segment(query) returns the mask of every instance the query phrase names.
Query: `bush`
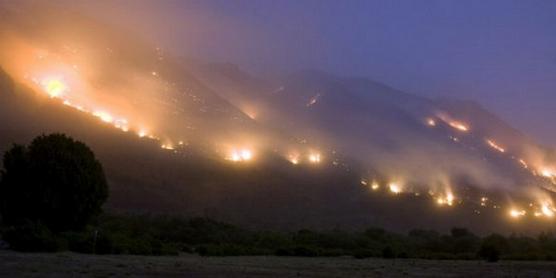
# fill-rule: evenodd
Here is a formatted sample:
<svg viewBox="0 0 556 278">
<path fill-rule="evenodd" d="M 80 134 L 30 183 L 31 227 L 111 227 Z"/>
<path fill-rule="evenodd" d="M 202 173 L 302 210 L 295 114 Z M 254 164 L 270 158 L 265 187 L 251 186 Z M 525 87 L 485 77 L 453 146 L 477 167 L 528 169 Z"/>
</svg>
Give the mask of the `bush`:
<svg viewBox="0 0 556 278">
<path fill-rule="evenodd" d="M 29 147 L 16 145 L 5 153 L 3 161 L 4 169 L 1 173 L 0 184 L 0 213 L 5 224 L 12 225 L 19 225 L 27 221 L 40 222 L 54 232 L 82 229 L 96 216 L 101 212 L 101 207 L 108 195 L 108 189 L 106 179 L 101 165 L 96 159 L 92 151 L 84 144 L 61 134 L 53 134 L 46 136 L 40 136 L 33 140 Z"/>
<path fill-rule="evenodd" d="M 39 223 L 27 222 L 15 227 L 9 229 L 4 233 L 3 238 L 10 244 L 10 248 L 17 251 L 32 252 L 53 252 L 63 250 L 67 248 L 67 242 L 51 233 L 47 227 Z"/>
<path fill-rule="evenodd" d="M 354 251 L 353 257 L 357 259 L 362 259 L 374 257 L 379 257 L 376 253 L 370 250 L 366 249 L 361 249 Z"/>
<path fill-rule="evenodd" d="M 319 252 L 315 249 L 310 247 L 302 246 L 298 246 L 293 249 L 293 254 L 294 256 L 307 257 L 315 257 L 319 255 Z"/>
<path fill-rule="evenodd" d="M 389 245 L 382 250 L 382 257 L 390 259 L 391 258 L 395 258 L 395 254 L 393 250 Z"/>
<path fill-rule="evenodd" d="M 496 246 L 488 244 L 483 244 L 480 249 L 478 256 L 482 258 L 489 262 L 495 262 L 499 261 L 500 257 L 500 251 Z"/>
</svg>

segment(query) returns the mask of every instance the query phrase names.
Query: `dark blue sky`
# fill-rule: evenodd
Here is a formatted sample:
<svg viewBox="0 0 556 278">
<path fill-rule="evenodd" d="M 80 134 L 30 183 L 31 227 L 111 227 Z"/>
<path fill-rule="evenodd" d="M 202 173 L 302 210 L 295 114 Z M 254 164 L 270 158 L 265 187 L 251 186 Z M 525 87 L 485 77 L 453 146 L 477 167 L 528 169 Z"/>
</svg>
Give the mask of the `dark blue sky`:
<svg viewBox="0 0 556 278">
<path fill-rule="evenodd" d="M 501 0 L 479 1 L 400 1 L 310 0 L 288 1 L 281 0 L 163 1 L 148 1 L 144 2 L 122 0 L 98 5 L 107 17 L 123 19 L 107 7 L 115 6 L 126 9 L 125 19 L 135 28 L 148 33 L 149 38 L 155 39 L 178 54 L 222 62 L 228 60 L 255 74 L 273 71 L 290 71 L 307 68 L 316 68 L 342 75 L 365 76 L 409 92 L 434 97 L 442 96 L 476 100 L 511 123 L 544 143 L 556 146 L 556 1 L 515 1 Z"/>
</svg>

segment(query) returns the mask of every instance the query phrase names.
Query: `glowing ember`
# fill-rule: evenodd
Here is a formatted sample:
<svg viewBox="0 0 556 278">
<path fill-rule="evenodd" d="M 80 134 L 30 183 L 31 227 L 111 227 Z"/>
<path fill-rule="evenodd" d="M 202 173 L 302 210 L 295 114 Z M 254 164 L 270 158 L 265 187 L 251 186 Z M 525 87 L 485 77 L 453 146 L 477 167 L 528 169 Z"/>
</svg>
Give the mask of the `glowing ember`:
<svg viewBox="0 0 556 278">
<path fill-rule="evenodd" d="M 528 165 L 523 159 L 519 159 L 519 163 L 524 167 L 522 168 L 528 169 Z"/>
<path fill-rule="evenodd" d="M 441 197 L 437 198 L 437 203 L 440 205 L 446 205 L 451 206 L 453 205 L 454 197 L 451 193 L 449 193 L 445 196 L 447 197 Z"/>
<path fill-rule="evenodd" d="M 147 131 L 143 130 L 141 130 L 136 134 L 141 138 L 142 138 L 146 136 L 147 136 L 148 132 L 147 134 Z"/>
<path fill-rule="evenodd" d="M 316 95 L 310 99 L 308 103 L 305 105 L 308 107 L 312 106 L 317 103 L 317 102 L 321 95 L 319 94 Z"/>
<path fill-rule="evenodd" d="M 500 146 L 493 141 L 489 139 L 486 140 L 486 141 L 489 146 L 498 151 L 502 153 L 506 152 L 505 151 L 505 149 Z"/>
<path fill-rule="evenodd" d="M 449 122 L 448 124 L 454 128 L 459 130 L 462 131 L 466 132 L 469 131 L 469 127 L 462 123 L 456 122 Z"/>
<path fill-rule="evenodd" d="M 160 148 L 167 150 L 174 150 L 174 148 L 172 144 L 164 144 L 160 146 L 162 147 Z"/>
<path fill-rule="evenodd" d="M 228 160 L 230 160 L 236 162 L 242 162 L 251 160 L 253 157 L 252 151 L 251 151 L 247 149 L 242 149 L 240 150 L 233 150 L 230 154 L 228 158 Z"/>
<path fill-rule="evenodd" d="M 316 153 L 313 153 L 309 155 L 309 161 L 314 164 L 320 163 L 321 162 L 321 158 L 320 154 Z"/>
<path fill-rule="evenodd" d="M 509 215 L 513 218 L 518 218 L 522 217 L 526 215 L 526 211 L 524 210 L 512 209 L 509 211 Z"/>
<path fill-rule="evenodd" d="M 541 172 L 540 172 L 543 177 L 551 178 L 556 177 L 556 173 L 552 170 L 547 168 L 543 169 L 542 168 Z"/>
<path fill-rule="evenodd" d="M 112 116 L 108 113 L 104 111 L 96 111 L 92 113 L 94 114 L 93 115 L 97 117 L 103 121 L 103 122 L 112 123 L 114 120 Z"/>
<path fill-rule="evenodd" d="M 125 132 L 129 131 L 129 125 L 127 120 L 125 119 L 118 119 L 114 121 L 114 126 L 119 129 Z"/>
<path fill-rule="evenodd" d="M 447 204 L 451 206 L 454 200 L 454 196 L 450 193 L 448 193 L 446 197 Z"/>
<path fill-rule="evenodd" d="M 290 154 L 288 157 L 289 162 L 295 165 L 299 164 L 299 155 L 294 154 Z"/>
<path fill-rule="evenodd" d="M 47 79 L 42 82 L 42 85 L 44 89 L 51 98 L 56 98 L 61 96 L 67 89 L 66 85 L 60 80 L 58 79 Z"/>
<path fill-rule="evenodd" d="M 374 191 L 378 190 L 380 187 L 380 186 L 377 182 L 373 182 L 371 186 L 371 189 Z"/>
<path fill-rule="evenodd" d="M 248 150 L 245 149 L 241 151 L 241 158 L 244 160 L 250 160 L 252 157 L 252 152 L 249 150 Z"/>
<path fill-rule="evenodd" d="M 446 114 L 442 113 L 438 113 L 437 116 L 443 121 L 455 129 L 465 132 L 469 131 L 469 126 L 463 123 L 452 119 L 452 117 L 451 117 Z"/>
<path fill-rule="evenodd" d="M 541 206 L 541 211 L 543 215 L 549 217 L 553 217 L 554 215 L 554 209 L 549 206 L 545 204 Z"/>
<path fill-rule="evenodd" d="M 402 189 L 401 188 L 398 184 L 394 183 L 390 183 L 392 184 L 389 184 L 389 190 L 393 193 L 397 194 L 401 193 Z"/>
</svg>

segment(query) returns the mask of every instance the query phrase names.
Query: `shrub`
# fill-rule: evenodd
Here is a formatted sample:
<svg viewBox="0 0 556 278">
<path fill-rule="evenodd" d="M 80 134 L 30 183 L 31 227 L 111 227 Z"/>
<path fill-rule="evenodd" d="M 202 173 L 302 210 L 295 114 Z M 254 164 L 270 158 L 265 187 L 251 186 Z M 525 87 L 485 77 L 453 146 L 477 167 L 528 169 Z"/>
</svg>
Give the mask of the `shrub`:
<svg viewBox="0 0 556 278">
<path fill-rule="evenodd" d="M 108 189 L 106 179 L 101 165 L 96 159 L 92 151 L 84 144 L 61 134 L 54 134 L 46 136 L 40 136 L 33 140 L 29 147 L 16 145 L 5 153 L 3 163 L 4 169 L 1 173 L 0 186 L 0 212 L 6 225 L 19 225 L 27 221 L 40 222 L 54 232 L 82 229 L 90 220 L 101 212 L 101 207 L 108 195 Z"/>
<path fill-rule="evenodd" d="M 18 226 L 10 228 L 4 233 L 3 238 L 10 244 L 10 248 L 17 251 L 32 252 L 53 252 L 66 249 L 67 243 L 62 239 L 57 237 L 53 234 L 50 231 L 47 227 L 39 223 L 29 222 L 25 222 Z"/>
</svg>

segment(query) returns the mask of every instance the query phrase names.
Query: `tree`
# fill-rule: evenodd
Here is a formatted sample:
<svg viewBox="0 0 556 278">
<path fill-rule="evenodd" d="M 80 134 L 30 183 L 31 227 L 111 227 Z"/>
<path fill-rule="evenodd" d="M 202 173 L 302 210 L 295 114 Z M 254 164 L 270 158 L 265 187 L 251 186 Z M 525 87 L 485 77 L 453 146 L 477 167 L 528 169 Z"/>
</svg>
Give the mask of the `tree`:
<svg viewBox="0 0 556 278">
<path fill-rule="evenodd" d="M 96 216 L 101 212 L 101 207 L 108 197 L 108 188 L 105 176 L 101 165 L 92 152 L 86 145 L 62 134 L 54 134 L 35 138 L 29 146 L 16 145 L 5 153 L 0 180 L 0 212 L 4 224 L 15 225 L 30 221 L 41 223 L 54 232 L 82 229 Z"/>
<path fill-rule="evenodd" d="M 493 235 L 488 236 L 483 239 L 478 253 L 479 257 L 483 258 L 489 262 L 496 262 L 500 259 L 500 255 L 506 251 L 507 251 L 508 244 L 507 239 L 500 235 L 496 234 L 491 234 Z"/>
</svg>

